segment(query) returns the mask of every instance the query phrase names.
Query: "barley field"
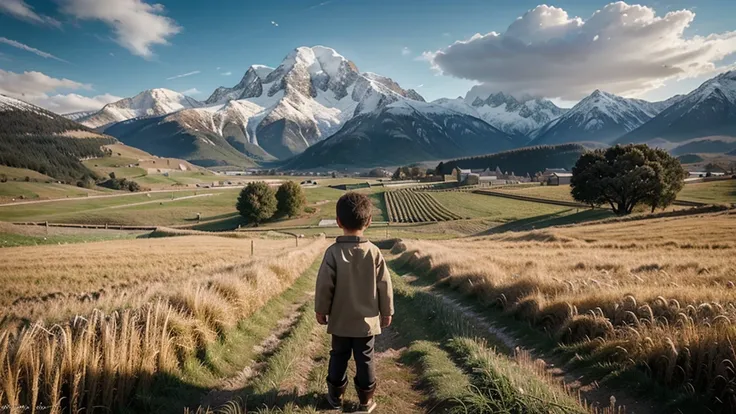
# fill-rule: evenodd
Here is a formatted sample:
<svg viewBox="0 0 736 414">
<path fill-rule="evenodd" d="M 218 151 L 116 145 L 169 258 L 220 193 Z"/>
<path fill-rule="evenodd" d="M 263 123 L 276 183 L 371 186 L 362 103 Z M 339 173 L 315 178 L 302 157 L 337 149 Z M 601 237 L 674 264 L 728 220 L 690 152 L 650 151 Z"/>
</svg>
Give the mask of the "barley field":
<svg viewBox="0 0 736 414">
<path fill-rule="evenodd" d="M 305 240 L 296 248 L 293 240 L 255 240 L 255 255 L 250 255 L 251 241 L 207 236 L 184 236 L 171 238 L 113 241 L 74 245 L 3 248 L 0 264 L 0 281 L 5 287 L 1 296 L 0 353 L 3 375 L 0 379 L 0 407 L 47 407 L 42 412 L 94 412 L 101 407 L 117 411 L 126 406 L 134 392 L 144 388 L 161 375 L 179 375 L 183 368 L 247 316 L 253 314 L 269 300 L 285 291 L 315 260 L 324 250 L 326 243 L 324 237 Z"/>
<path fill-rule="evenodd" d="M 611 220 L 598 223 L 443 242 L 401 241 L 395 248 L 406 265 L 466 294 L 550 334 L 580 363 L 606 367 L 610 372 L 618 369 L 639 372 L 667 388 L 689 395 L 698 395 L 724 413 L 736 411 L 735 382 L 736 349 L 733 345 L 736 335 L 736 211 L 643 220 Z"/>
</svg>

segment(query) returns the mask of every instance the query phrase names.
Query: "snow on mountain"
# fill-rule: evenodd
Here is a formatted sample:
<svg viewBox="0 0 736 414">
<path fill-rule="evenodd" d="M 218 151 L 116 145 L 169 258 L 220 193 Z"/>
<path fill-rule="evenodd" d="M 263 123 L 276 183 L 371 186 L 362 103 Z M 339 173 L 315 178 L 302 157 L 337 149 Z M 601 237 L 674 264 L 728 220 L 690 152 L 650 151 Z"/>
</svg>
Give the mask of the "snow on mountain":
<svg viewBox="0 0 736 414">
<path fill-rule="evenodd" d="M 85 118 L 90 116 L 96 113 L 98 111 L 78 111 L 80 112 L 75 112 L 63 114 L 61 115 L 66 118 L 74 121 L 78 121 Z"/>
<path fill-rule="evenodd" d="M 312 146 L 289 161 L 285 167 L 291 169 L 336 168 L 344 166 L 356 167 L 395 166 L 419 161 L 484 154 L 511 149 L 517 145 L 514 139 L 480 119 L 442 105 L 406 99 L 400 99 L 375 111 L 359 114 L 347 122 L 336 134 Z"/>
<path fill-rule="evenodd" d="M 473 87 L 464 98 L 450 99 L 440 99 L 433 102 L 435 103 L 483 120 L 500 130 L 514 136 L 526 136 L 531 132 L 563 114 L 564 110 L 558 107 L 548 100 L 526 96 L 518 98 L 502 92 L 488 94 L 484 96 L 484 92 L 481 87 Z"/>
<path fill-rule="evenodd" d="M 736 137 L 736 71 L 729 71 L 721 74 L 705 82 L 695 90 L 683 97 L 676 97 L 675 102 L 654 117 L 650 121 L 618 140 L 622 143 L 635 142 L 646 142 L 657 140 L 678 143 L 697 138 L 722 136 L 729 137 Z"/>
<path fill-rule="evenodd" d="M 12 97 L 0 95 L 0 136 L 58 136 L 81 137 L 108 138 L 93 132 L 84 126 L 78 123 L 40 107 Z"/>
<path fill-rule="evenodd" d="M 47 111 L 43 110 L 39 108 L 34 105 L 28 103 L 5 95 L 0 94 L 0 112 L 11 111 L 30 111 L 37 112 L 45 116 Z"/>
<path fill-rule="evenodd" d="M 536 145 L 547 145 L 571 142 L 593 142 L 609 144 L 626 133 L 635 129 L 651 119 L 656 114 L 656 110 L 650 102 L 634 99 L 628 99 L 597 90 L 581 101 L 565 114 L 545 125 L 531 134 L 533 139 L 529 144 Z"/>
<path fill-rule="evenodd" d="M 181 123 L 184 130 L 212 133 L 243 145 L 259 146 L 269 154 L 278 158 L 288 158 L 303 151 L 310 146 L 338 131 L 347 121 L 360 114 L 373 112 L 394 102 L 405 99 L 423 101 L 422 97 L 413 90 L 405 90 L 389 78 L 371 73 L 361 73 L 353 63 L 332 49 L 321 46 L 298 48 L 289 53 L 277 68 L 255 65 L 251 66 L 238 84 L 233 87 L 220 87 L 206 100 L 203 106 L 182 110 L 175 116 L 166 118 Z"/>
<path fill-rule="evenodd" d="M 100 111 L 86 117 L 77 119 L 80 123 L 91 128 L 105 127 L 114 123 L 142 117 L 152 117 L 164 115 L 184 109 L 195 108 L 203 105 L 194 99 L 177 92 L 168 89 L 158 88 L 144 91 L 131 98 L 126 98 L 116 102 L 105 105 Z"/>
</svg>

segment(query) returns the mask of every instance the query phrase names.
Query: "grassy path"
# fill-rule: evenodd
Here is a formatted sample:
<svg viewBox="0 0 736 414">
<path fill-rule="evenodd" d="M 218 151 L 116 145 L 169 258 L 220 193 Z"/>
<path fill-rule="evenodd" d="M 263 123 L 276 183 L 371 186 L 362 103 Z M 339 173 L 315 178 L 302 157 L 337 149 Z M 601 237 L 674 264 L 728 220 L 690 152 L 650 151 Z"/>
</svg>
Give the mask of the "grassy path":
<svg viewBox="0 0 736 414">
<path fill-rule="evenodd" d="M 412 284 L 414 278 L 393 273 L 397 314 L 393 325 L 376 339 L 376 361 L 379 384 L 375 398 L 379 406 L 375 413 L 471 413 L 500 412 L 517 414 L 542 412 L 559 414 L 592 412 L 575 397 L 561 387 L 561 381 L 553 378 L 544 369 L 540 369 L 527 353 L 514 353 L 499 332 L 494 332 L 479 320 L 469 316 L 464 310 L 422 287 Z M 281 321 L 275 325 L 274 332 L 278 340 L 272 343 L 267 355 L 261 353 L 222 386 L 208 394 L 198 412 L 222 412 L 295 413 L 340 412 L 325 407 L 324 397 L 330 340 L 324 329 L 315 323 L 310 300 L 297 308 L 282 309 Z M 357 407 L 357 398 L 351 385 L 347 392 L 342 412 L 354 412 Z M 349 378 L 353 376 L 354 368 L 351 362 Z M 216 405 L 206 399 L 215 397 Z M 306 293 L 308 288 L 304 285 L 301 290 Z"/>
</svg>

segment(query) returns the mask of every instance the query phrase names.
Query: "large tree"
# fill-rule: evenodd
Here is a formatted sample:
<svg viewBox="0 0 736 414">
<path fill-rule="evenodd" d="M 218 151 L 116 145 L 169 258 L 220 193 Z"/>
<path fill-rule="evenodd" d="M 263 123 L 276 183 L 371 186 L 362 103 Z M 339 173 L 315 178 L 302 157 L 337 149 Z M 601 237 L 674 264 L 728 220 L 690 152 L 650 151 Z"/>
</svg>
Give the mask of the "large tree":
<svg viewBox="0 0 736 414">
<path fill-rule="evenodd" d="M 306 197 L 302 188 L 299 184 L 293 181 L 287 181 L 278 188 L 276 194 L 277 204 L 278 202 L 277 208 L 279 212 L 288 216 L 291 217 L 298 215 L 302 210 L 306 204 Z"/>
<path fill-rule="evenodd" d="M 277 210 L 277 202 L 274 190 L 269 187 L 265 182 L 250 182 L 241 192 L 237 201 L 236 207 L 242 216 L 252 223 L 260 223 L 269 219 L 274 215 Z"/>
<path fill-rule="evenodd" d="M 573 169 L 573 176 L 571 182 L 573 199 L 592 205 L 609 204 L 617 215 L 629 215 L 638 204 L 649 205 L 652 209 L 665 208 L 673 202 L 684 184 L 684 178 L 688 175 L 677 160 L 664 151 L 641 144 L 637 145 L 617 146 L 585 153 L 579 159 Z"/>
</svg>

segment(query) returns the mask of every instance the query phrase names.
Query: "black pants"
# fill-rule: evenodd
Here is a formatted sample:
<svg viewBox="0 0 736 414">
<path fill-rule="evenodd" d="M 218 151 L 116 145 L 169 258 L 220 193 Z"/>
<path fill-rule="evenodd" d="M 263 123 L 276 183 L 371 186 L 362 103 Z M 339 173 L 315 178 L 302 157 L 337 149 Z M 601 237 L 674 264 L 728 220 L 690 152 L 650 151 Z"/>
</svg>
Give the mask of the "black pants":
<svg viewBox="0 0 736 414">
<path fill-rule="evenodd" d="M 374 336 L 362 338 L 351 338 L 332 335 L 332 349 L 330 353 L 328 380 L 334 385 L 339 386 L 343 384 L 347 379 L 348 362 L 353 354 L 356 365 L 356 385 L 362 389 L 368 389 L 372 387 L 375 382 L 375 370 L 373 361 L 375 338 Z"/>
</svg>

